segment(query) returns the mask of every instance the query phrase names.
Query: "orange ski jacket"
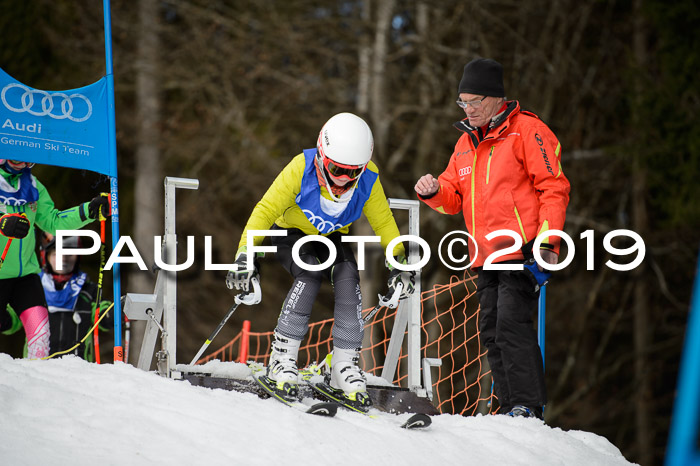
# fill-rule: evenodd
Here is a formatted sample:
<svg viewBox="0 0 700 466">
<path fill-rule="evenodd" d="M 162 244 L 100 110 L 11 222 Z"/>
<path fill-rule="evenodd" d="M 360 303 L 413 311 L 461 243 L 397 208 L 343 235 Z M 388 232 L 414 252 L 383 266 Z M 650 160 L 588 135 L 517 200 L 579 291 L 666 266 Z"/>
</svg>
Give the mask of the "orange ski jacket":
<svg viewBox="0 0 700 466">
<path fill-rule="evenodd" d="M 474 237 L 478 247 L 478 254 L 470 240 L 469 245 L 470 258 L 474 260 L 472 268 L 480 267 L 489 256 L 494 263 L 525 258 L 519 248 L 504 254 L 502 250 L 514 245 L 513 237 L 499 236 L 489 241 L 485 238 L 489 233 L 503 229 L 510 230 L 522 237 L 523 245 L 535 239 L 541 233 L 552 229 L 563 230 L 566 209 L 569 200 L 570 184 L 563 172 L 560 161 L 561 146 L 555 135 L 535 114 L 521 110 L 518 101 L 508 101 L 504 112 L 494 119 L 484 135 L 481 128 L 469 127 L 467 118 L 454 125 L 464 133 L 457 143 L 446 170 L 438 178 L 441 187 L 433 197 L 418 197 L 437 212 L 453 215 L 462 210 L 468 232 Z M 559 253 L 560 238 L 553 236 L 544 239 L 544 245 Z"/>
</svg>

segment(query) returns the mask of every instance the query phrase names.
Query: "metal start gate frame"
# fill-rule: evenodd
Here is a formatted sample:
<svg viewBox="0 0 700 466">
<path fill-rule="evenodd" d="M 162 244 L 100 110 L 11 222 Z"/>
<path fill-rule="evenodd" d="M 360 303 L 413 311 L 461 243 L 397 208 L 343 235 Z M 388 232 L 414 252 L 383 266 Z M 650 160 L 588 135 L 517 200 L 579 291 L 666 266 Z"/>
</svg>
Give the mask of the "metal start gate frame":
<svg viewBox="0 0 700 466">
<path fill-rule="evenodd" d="M 156 353 L 158 373 L 165 377 L 180 378 L 182 370 L 175 371 L 177 343 L 177 289 L 176 272 L 159 270 L 153 294 L 127 293 L 125 297 L 124 312 L 130 320 L 147 320 L 146 327 L 137 365 L 139 369 L 149 371 L 153 359 L 158 333 L 161 332 L 162 348 Z M 400 302 L 394 323 L 381 377 L 392 383 L 395 378 L 400 355 L 404 342 L 404 334 L 408 335 L 407 342 L 408 388 L 420 397 L 432 399 L 432 386 L 430 368 L 440 366 L 442 360 L 431 358 L 422 359 L 423 380 L 420 376 L 421 364 L 421 273 L 419 269 L 416 273 L 415 291 L 410 297 Z M 198 189 L 200 180 L 174 177 L 166 177 L 164 182 L 165 192 L 165 231 L 162 247 L 162 256 L 167 264 L 175 264 L 177 246 L 175 189 Z M 419 201 L 388 198 L 390 208 L 408 210 L 409 235 L 419 236 Z M 408 252 L 408 263 L 413 264 L 420 262 L 418 244 L 411 241 Z"/>
</svg>

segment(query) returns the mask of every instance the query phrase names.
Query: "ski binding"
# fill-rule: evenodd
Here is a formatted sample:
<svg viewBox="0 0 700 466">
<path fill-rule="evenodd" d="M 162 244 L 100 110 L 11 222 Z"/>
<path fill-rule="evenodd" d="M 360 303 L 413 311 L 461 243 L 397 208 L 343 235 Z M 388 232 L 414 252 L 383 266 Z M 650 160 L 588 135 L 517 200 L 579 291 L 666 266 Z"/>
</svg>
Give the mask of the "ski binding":
<svg viewBox="0 0 700 466">
<path fill-rule="evenodd" d="M 292 396 L 285 397 L 278 390 L 274 381 L 265 375 L 257 375 L 253 378 L 263 390 L 271 397 L 292 408 L 303 411 L 310 414 L 328 417 L 332 417 L 336 415 L 338 406 L 335 402 L 319 402 L 309 406 L 295 399 L 291 399 Z M 284 392 L 290 395 L 296 396 L 297 391 L 296 386 Z"/>
</svg>

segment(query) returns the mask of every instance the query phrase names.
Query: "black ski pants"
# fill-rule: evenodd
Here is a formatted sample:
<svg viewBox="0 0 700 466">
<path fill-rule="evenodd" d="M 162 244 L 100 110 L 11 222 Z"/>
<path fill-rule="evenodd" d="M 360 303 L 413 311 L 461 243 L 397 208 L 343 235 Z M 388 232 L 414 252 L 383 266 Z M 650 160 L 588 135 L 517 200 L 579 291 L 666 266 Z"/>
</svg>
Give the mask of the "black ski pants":
<svg viewBox="0 0 700 466">
<path fill-rule="evenodd" d="M 513 406 L 522 405 L 531 408 L 542 408 L 546 403 L 546 396 L 543 363 L 535 329 L 533 323 L 533 316 L 536 311 L 539 292 L 534 292 L 532 283 L 523 271 L 485 270 L 478 268 L 477 293 L 480 304 L 479 327 L 482 341 L 487 350 L 487 355 L 493 378 L 495 394 L 498 398 L 502 413 L 508 412 Z"/>
</svg>

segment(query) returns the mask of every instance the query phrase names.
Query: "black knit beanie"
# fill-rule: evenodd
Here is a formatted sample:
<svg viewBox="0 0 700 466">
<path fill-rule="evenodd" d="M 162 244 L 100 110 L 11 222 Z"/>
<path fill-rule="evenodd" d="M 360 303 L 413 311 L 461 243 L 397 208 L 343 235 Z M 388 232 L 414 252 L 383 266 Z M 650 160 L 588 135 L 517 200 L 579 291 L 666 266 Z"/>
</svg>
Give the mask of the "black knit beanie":
<svg viewBox="0 0 700 466">
<path fill-rule="evenodd" d="M 505 97 L 505 92 L 503 82 L 503 68 L 501 64 L 494 60 L 490 59 L 479 58 L 473 60 L 464 66 L 463 75 L 459 84 L 458 94 L 465 93 L 487 96 L 501 97 Z"/>
</svg>

